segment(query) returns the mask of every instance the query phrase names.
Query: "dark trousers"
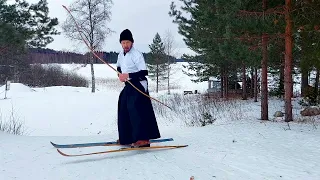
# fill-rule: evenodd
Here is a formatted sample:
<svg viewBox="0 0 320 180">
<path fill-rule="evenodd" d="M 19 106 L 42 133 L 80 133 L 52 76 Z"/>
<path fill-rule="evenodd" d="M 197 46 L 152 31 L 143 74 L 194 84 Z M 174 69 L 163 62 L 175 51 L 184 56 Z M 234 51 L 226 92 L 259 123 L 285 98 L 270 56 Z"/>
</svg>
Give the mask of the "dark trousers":
<svg viewBox="0 0 320 180">
<path fill-rule="evenodd" d="M 140 140 L 148 140 L 153 139 L 160 138 L 160 134 L 151 101 L 151 99 L 137 91 L 133 86 L 126 82 L 124 88 L 121 92 L 119 96 L 118 105 L 118 126 L 119 140 L 122 145 L 134 143 Z M 144 93 L 149 95 L 148 89 L 147 92 L 139 81 L 130 81 L 131 83 Z"/>
</svg>

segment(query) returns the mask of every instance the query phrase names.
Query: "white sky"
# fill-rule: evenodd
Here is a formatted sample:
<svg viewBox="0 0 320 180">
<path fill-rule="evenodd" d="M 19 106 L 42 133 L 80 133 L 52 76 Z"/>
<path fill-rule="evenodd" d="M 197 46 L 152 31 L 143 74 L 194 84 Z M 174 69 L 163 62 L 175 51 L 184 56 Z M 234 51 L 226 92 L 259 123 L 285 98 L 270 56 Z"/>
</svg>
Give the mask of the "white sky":
<svg viewBox="0 0 320 180">
<path fill-rule="evenodd" d="M 133 34 L 133 38 L 135 39 L 135 47 L 144 52 L 149 52 L 149 48 L 148 45 L 152 43 L 152 40 L 157 32 L 163 37 L 166 30 L 170 30 L 175 37 L 177 51 L 178 57 L 183 53 L 192 53 L 191 49 L 188 49 L 182 39 L 183 37 L 177 32 L 178 30 L 177 25 L 172 22 L 173 19 L 168 14 L 172 0 L 113 0 L 113 5 L 111 10 L 112 14 L 111 21 L 109 22 L 109 26 L 115 33 L 111 35 L 106 39 L 103 51 L 114 51 L 118 52 L 122 49 L 119 43 L 119 36 L 122 30 L 127 28 L 131 30 Z M 84 42 L 77 43 L 72 42 L 63 35 L 63 33 L 59 27 L 56 28 L 61 32 L 61 36 L 54 36 L 55 41 L 46 47 L 58 50 L 82 52 L 86 51 Z M 61 6 L 64 5 L 68 7 L 74 0 L 48 0 L 50 17 L 57 17 L 60 23 L 64 21 L 68 15 L 66 10 Z M 30 3 L 38 2 L 38 0 L 26 0 Z M 174 1 L 179 3 L 179 0 Z"/>
</svg>

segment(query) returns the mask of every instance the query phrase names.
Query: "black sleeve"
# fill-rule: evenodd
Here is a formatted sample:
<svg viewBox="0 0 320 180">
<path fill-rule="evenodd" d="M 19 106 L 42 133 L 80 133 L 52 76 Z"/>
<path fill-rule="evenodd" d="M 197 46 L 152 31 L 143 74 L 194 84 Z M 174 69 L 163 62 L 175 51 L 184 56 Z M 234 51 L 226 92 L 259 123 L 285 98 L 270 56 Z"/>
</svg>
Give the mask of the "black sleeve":
<svg viewBox="0 0 320 180">
<path fill-rule="evenodd" d="M 121 73 L 122 73 L 121 68 L 119 67 L 117 67 L 117 71 Z"/>
<path fill-rule="evenodd" d="M 146 70 L 140 70 L 140 71 L 133 73 L 129 73 L 129 78 L 134 79 L 145 79 L 145 75 L 146 77 L 148 75 L 148 71 Z"/>
</svg>

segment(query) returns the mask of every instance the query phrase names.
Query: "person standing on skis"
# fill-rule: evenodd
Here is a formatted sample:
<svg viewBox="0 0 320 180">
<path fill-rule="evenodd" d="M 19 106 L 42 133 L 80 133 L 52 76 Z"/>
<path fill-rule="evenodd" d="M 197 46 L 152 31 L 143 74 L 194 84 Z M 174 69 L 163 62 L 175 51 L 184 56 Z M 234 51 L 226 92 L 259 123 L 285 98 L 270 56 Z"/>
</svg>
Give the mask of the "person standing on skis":
<svg viewBox="0 0 320 180">
<path fill-rule="evenodd" d="M 136 147 L 150 147 L 150 139 L 155 139 L 160 138 L 160 133 L 150 98 L 142 94 L 127 82 L 128 80 L 141 91 L 148 95 L 149 95 L 148 86 L 148 81 L 146 77 L 148 75 L 148 71 L 146 68 L 146 64 L 142 53 L 133 47 L 134 40 L 131 31 L 126 29 L 120 33 L 120 42 L 123 49 L 118 55 L 117 64 L 117 71 L 120 72 L 119 76 L 119 80 L 125 83 L 125 86 L 120 93 L 118 103 L 118 127 L 119 143 L 122 145 L 126 145 L 130 144 Z"/>
</svg>

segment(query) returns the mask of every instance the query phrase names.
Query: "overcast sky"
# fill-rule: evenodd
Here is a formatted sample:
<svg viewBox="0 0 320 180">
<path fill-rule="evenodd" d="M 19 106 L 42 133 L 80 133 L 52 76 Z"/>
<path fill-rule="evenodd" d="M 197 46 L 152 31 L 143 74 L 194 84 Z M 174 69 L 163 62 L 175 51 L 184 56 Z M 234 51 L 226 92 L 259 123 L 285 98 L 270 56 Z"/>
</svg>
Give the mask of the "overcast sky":
<svg viewBox="0 0 320 180">
<path fill-rule="evenodd" d="M 133 34 L 133 38 L 135 39 L 135 47 L 143 52 L 149 52 L 149 45 L 157 32 L 163 37 L 166 30 L 170 30 L 175 37 L 175 42 L 176 40 L 179 56 L 183 53 L 192 53 L 192 51 L 188 49 L 182 39 L 183 38 L 178 32 L 177 25 L 172 22 L 173 18 L 169 17 L 168 13 L 170 9 L 171 0 L 113 0 L 113 5 L 111 10 L 112 14 L 112 18 L 109 24 L 109 27 L 116 32 L 108 37 L 104 46 L 103 51 L 114 51 L 118 52 L 122 49 L 119 43 L 119 36 L 122 30 L 127 28 L 131 30 Z M 47 47 L 57 50 L 63 50 L 83 52 L 85 47 L 83 42 L 77 43 L 73 43 L 63 35 L 63 31 L 60 36 L 54 36 L 55 41 Z M 66 10 L 61 6 L 64 5 L 68 7 L 74 0 L 48 0 L 49 8 L 50 12 L 49 13 L 50 17 L 57 17 L 60 23 L 66 20 L 67 14 Z M 39 0 L 27 0 L 28 2 L 33 3 Z M 56 28 L 60 31 L 60 27 Z"/>
</svg>

